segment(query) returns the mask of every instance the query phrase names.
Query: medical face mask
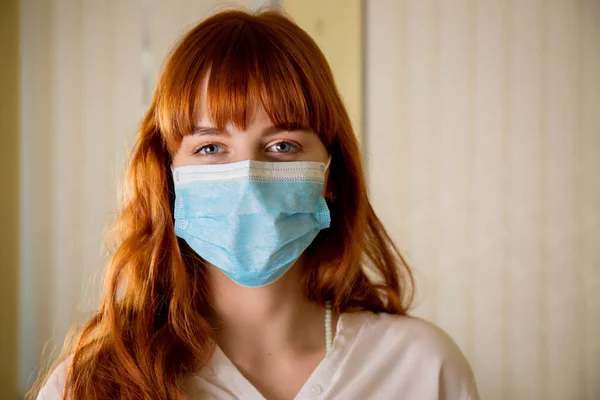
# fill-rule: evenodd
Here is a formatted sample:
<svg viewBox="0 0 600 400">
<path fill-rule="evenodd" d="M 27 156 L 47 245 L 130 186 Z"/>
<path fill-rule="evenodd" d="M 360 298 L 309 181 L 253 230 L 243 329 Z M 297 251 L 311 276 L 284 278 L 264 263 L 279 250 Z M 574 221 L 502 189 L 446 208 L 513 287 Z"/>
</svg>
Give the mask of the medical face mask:
<svg viewBox="0 0 600 400">
<path fill-rule="evenodd" d="M 233 281 L 246 287 L 259 287 L 271 283 L 283 275 L 307 248 L 321 230 L 330 227 L 330 212 L 322 195 L 326 165 L 318 162 L 264 162 L 248 160 L 229 164 L 195 165 L 177 167 L 173 171 L 176 198 L 174 207 L 175 231 L 201 257 L 218 268 Z"/>
</svg>

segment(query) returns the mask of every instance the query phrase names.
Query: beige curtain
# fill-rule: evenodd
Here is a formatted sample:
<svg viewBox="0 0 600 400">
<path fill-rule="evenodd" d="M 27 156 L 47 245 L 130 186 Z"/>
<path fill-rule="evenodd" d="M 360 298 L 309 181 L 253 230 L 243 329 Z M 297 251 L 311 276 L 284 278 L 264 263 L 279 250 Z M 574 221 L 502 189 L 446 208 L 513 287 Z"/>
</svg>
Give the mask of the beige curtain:
<svg viewBox="0 0 600 400">
<path fill-rule="evenodd" d="M 484 399 L 600 399 L 600 176 L 600 1 L 528 0 L 521 1 L 485 0 L 388 0 L 366 2 L 366 154 L 373 199 L 377 210 L 416 269 L 420 292 L 416 314 L 438 323 L 452 335 L 471 361 Z"/>
</svg>

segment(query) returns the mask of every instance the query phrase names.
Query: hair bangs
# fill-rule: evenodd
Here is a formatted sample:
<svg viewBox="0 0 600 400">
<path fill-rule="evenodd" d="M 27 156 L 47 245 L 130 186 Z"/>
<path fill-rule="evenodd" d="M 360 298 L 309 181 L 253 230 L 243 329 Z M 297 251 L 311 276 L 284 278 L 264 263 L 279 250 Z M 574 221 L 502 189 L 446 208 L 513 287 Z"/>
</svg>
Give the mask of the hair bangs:
<svg viewBox="0 0 600 400">
<path fill-rule="evenodd" d="M 309 97 L 300 72 L 294 64 L 292 55 L 273 42 L 274 37 L 269 37 L 258 27 L 247 24 L 241 27 L 239 36 L 233 39 L 225 51 L 213 58 L 211 66 L 207 92 L 207 101 L 212 121 L 220 130 L 229 122 L 244 130 L 259 106 L 264 109 L 274 125 L 291 129 L 314 129 L 314 124 L 309 111 L 311 107 L 307 100 Z"/>
<path fill-rule="evenodd" d="M 229 122 L 241 129 L 245 129 L 259 106 L 263 108 L 275 126 L 286 129 L 310 129 L 319 134 L 327 148 L 332 143 L 331 132 L 335 131 L 332 118 L 328 118 L 327 108 L 331 108 L 313 76 L 315 67 L 308 61 L 322 55 L 314 42 L 302 39 L 302 35 L 289 35 L 289 27 L 280 24 L 292 24 L 279 14 L 265 12 L 256 16 L 231 11 L 237 18 L 220 14 L 202 23 L 181 40 L 165 66 L 155 97 L 157 124 L 170 152 L 175 153 L 184 135 L 192 134 L 197 123 L 204 79 L 208 79 L 206 101 L 212 122 L 217 129 L 223 129 Z"/>
</svg>

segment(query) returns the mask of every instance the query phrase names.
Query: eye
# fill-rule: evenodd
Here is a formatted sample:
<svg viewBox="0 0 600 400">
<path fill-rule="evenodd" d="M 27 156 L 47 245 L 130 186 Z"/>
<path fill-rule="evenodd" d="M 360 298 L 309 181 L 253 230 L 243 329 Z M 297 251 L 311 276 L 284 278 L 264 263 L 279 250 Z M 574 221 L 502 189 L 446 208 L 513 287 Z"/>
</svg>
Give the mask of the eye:
<svg viewBox="0 0 600 400">
<path fill-rule="evenodd" d="M 267 148 L 267 151 L 275 152 L 280 153 L 288 153 L 294 151 L 298 151 L 298 147 L 288 142 L 279 142 Z"/>
<path fill-rule="evenodd" d="M 215 144 L 208 144 L 199 148 L 194 151 L 194 154 L 213 155 L 219 153 L 221 149 L 220 149 L 219 145 Z"/>
</svg>

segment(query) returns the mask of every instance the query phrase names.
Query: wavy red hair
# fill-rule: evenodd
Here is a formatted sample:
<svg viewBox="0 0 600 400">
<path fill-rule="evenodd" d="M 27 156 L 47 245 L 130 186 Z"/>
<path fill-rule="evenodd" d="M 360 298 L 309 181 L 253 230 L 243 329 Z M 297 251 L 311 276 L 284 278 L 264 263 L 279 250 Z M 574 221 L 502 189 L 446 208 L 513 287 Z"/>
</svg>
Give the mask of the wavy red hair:
<svg viewBox="0 0 600 400">
<path fill-rule="evenodd" d="M 98 312 L 83 328 L 73 346 L 64 348 L 65 356 L 71 356 L 66 382 L 65 399 L 185 399 L 180 385 L 183 378 L 200 370 L 208 364 L 215 346 L 214 334 L 208 319 L 211 309 L 203 261 L 174 233 L 173 214 L 174 193 L 170 165 L 172 155 L 177 151 L 183 136 L 192 133 L 199 109 L 199 96 L 202 78 L 209 77 L 207 99 L 213 121 L 221 128 L 229 121 L 243 128 L 253 107 L 260 103 L 275 125 L 292 129 L 310 129 L 318 134 L 332 156 L 326 190 L 332 217 L 331 227 L 321 232 L 304 254 L 303 285 L 307 299 L 322 306 L 330 299 L 336 312 L 372 311 L 405 315 L 412 300 L 413 280 L 407 265 L 372 209 L 368 199 L 358 143 L 326 59 L 310 36 L 281 13 L 269 11 L 252 14 L 240 11 L 226 11 L 208 18 L 185 35 L 170 54 L 159 80 L 153 101 L 143 120 L 129 163 L 126 185 L 127 195 L 115 226 L 118 240 L 105 277 L 105 296 Z"/>
</svg>

